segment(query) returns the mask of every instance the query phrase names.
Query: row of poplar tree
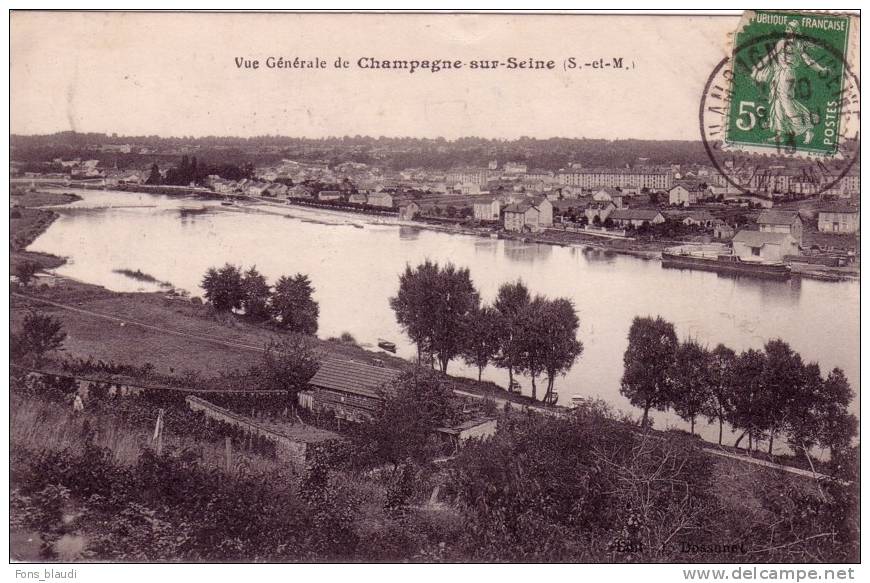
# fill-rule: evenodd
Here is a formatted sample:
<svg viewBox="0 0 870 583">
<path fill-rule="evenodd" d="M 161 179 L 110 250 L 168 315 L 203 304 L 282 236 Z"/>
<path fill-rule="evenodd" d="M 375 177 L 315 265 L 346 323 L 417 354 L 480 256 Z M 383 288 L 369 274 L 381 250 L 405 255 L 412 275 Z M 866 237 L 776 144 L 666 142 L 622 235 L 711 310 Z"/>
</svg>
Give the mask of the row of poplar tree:
<svg viewBox="0 0 870 583">
<path fill-rule="evenodd" d="M 512 388 L 514 374 L 526 374 L 532 379 L 532 398 L 537 400 L 537 380 L 542 374 L 546 378 L 545 401 L 553 399 L 555 378 L 567 372 L 582 353 L 583 345 L 577 338 L 579 320 L 572 302 L 565 298 L 550 299 L 540 295 L 533 296 L 522 281 L 502 284 L 493 305 L 483 305 L 467 268 L 458 268 L 450 263 L 443 266 L 428 260 L 414 268 L 408 266 L 400 276 L 399 292 L 389 300 L 398 322 L 417 347 L 419 361 L 429 358 L 437 362 L 441 371 L 446 373 L 449 362 L 460 356 L 469 366 L 477 366 L 480 380 L 484 367 L 493 364 L 508 371 Z"/>
<path fill-rule="evenodd" d="M 636 317 L 630 328 L 620 392 L 634 405 L 643 409 L 641 424 L 647 424 L 649 409 L 672 410 L 689 423 L 694 434 L 696 420 L 703 417 L 718 423 L 720 445 L 725 422 L 742 432 L 734 446 L 738 446 L 744 437 L 748 439 L 750 450 L 766 437 L 768 453 L 772 453 L 775 437 L 784 437 L 793 451 L 808 453 L 813 446 L 829 449 L 832 455 L 849 447 L 857 429 L 857 419 L 847 411 L 854 394 L 841 368 L 835 368 L 824 378 L 817 363 L 803 361 L 802 357 L 781 339 L 769 339 L 762 350 L 748 349 L 739 354 L 721 343 L 711 350 L 692 339 L 679 342 L 673 324 L 661 318 Z"/>
</svg>

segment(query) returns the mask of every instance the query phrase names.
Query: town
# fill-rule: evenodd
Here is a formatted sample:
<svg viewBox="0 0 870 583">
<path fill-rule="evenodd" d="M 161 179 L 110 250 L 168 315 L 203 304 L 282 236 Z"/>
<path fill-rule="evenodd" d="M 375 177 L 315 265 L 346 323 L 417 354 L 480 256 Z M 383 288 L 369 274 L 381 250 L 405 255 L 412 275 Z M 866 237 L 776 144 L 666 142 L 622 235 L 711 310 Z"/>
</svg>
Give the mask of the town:
<svg viewBox="0 0 870 583">
<path fill-rule="evenodd" d="M 69 186 L 199 195 L 213 194 L 229 201 L 262 200 L 342 211 L 378 214 L 433 227 L 451 227 L 486 236 L 504 236 L 557 244 L 585 243 L 623 252 L 660 254 L 669 249 L 669 266 L 734 271 L 735 267 L 715 258 L 723 254 L 742 260 L 736 271 L 750 273 L 739 266 L 757 261 L 789 266 L 785 272 L 826 279 L 856 277 L 859 179 L 857 167 L 848 168 L 840 179 L 819 193 L 819 177 L 777 161 L 755 169 L 747 188 L 737 186 L 709 163 L 652 163 L 649 156 L 632 156 L 627 164 L 606 166 L 571 160 L 557 169 L 542 169 L 523 160 L 537 155 L 529 147 L 510 150 L 507 158 L 493 158 L 478 166 L 452 164 L 445 168 L 397 167 L 404 143 L 383 147 L 347 138 L 319 144 L 289 147 L 272 145 L 243 148 L 203 143 L 142 145 L 104 136 L 75 146 L 80 156 L 46 157 L 47 145 L 13 142 L 13 176 L 19 187 L 36 186 L 36 181 L 55 180 Z M 421 145 L 443 155 L 462 148 L 437 142 Z M 484 142 L 473 150 L 479 156 L 485 155 Z M 67 135 L 55 138 L 69 150 Z M 302 151 L 300 158 L 284 157 L 296 149 Z M 208 161 L 217 154 L 220 164 Z"/>
</svg>

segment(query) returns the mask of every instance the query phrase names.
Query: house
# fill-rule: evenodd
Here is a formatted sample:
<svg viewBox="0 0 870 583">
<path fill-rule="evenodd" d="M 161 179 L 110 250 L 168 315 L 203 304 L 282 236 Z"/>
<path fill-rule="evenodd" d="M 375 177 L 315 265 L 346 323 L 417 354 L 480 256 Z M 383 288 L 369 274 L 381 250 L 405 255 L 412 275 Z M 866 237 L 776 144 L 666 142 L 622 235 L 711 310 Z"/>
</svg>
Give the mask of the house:
<svg viewBox="0 0 870 583">
<path fill-rule="evenodd" d="M 470 420 L 453 427 L 446 428 L 438 428 L 436 432 L 448 438 L 456 451 L 470 439 L 485 440 L 490 438 L 495 435 L 497 428 L 497 420 L 490 418 L 484 418 Z"/>
<path fill-rule="evenodd" d="M 267 196 L 276 197 L 286 198 L 289 187 L 285 184 L 277 183 L 271 183 L 268 187 L 263 193 L 263 196 Z"/>
<path fill-rule="evenodd" d="M 246 184 L 245 189 L 245 193 L 250 196 L 262 196 L 266 192 L 270 185 L 264 182 L 253 181 Z"/>
<path fill-rule="evenodd" d="M 592 199 L 597 202 L 613 202 L 617 208 L 622 208 L 623 204 L 623 195 L 621 191 L 612 187 L 603 187 L 593 192 Z"/>
<path fill-rule="evenodd" d="M 734 254 L 743 259 L 772 261 L 781 262 L 785 256 L 799 254 L 798 242 L 788 233 L 741 230 L 732 238 L 732 247 Z"/>
<path fill-rule="evenodd" d="M 311 188 L 303 185 L 296 185 L 288 189 L 287 194 L 287 198 L 311 198 L 313 194 Z"/>
<path fill-rule="evenodd" d="M 473 215 L 475 220 L 484 221 L 499 221 L 501 210 L 501 202 L 495 198 L 483 198 L 474 201 L 473 206 Z"/>
<path fill-rule="evenodd" d="M 586 208 L 584 212 L 587 218 L 588 224 L 599 224 L 604 222 L 617 207 L 611 202 L 606 202 L 604 203 L 592 203 Z"/>
<path fill-rule="evenodd" d="M 308 383 L 308 388 L 298 393 L 298 403 L 302 407 L 315 412 L 325 411 L 333 413 L 337 418 L 353 421 L 362 421 L 372 418 L 384 399 L 382 391 L 384 387 L 393 381 L 402 373 L 398 370 L 374 366 L 353 361 L 330 359 L 324 359 L 317 372 Z"/>
<path fill-rule="evenodd" d="M 719 221 L 714 225 L 713 230 L 713 234 L 714 238 L 722 240 L 729 240 L 733 238 L 736 232 L 734 227 L 728 224 L 723 221 Z"/>
<path fill-rule="evenodd" d="M 125 173 L 118 177 L 118 183 L 135 184 L 142 184 L 145 180 L 141 174 L 134 172 L 130 173 Z"/>
<path fill-rule="evenodd" d="M 561 193 L 564 198 L 573 198 L 575 199 L 583 196 L 583 191 L 582 187 L 566 185 L 561 188 Z"/>
<path fill-rule="evenodd" d="M 846 234 L 853 234 L 858 232 L 859 228 L 859 216 L 857 208 L 845 207 L 832 207 L 821 208 L 818 218 L 818 230 L 823 233 Z"/>
<path fill-rule="evenodd" d="M 457 183 L 454 187 L 454 191 L 459 194 L 464 195 L 476 195 L 481 194 L 480 184 L 474 183 Z"/>
<path fill-rule="evenodd" d="M 367 204 L 367 198 L 366 194 L 362 193 L 354 193 L 349 195 L 348 202 L 355 204 Z"/>
<path fill-rule="evenodd" d="M 527 165 L 523 163 L 515 162 L 508 162 L 503 165 L 503 169 L 506 174 L 523 174 L 527 173 L 528 169 Z"/>
<path fill-rule="evenodd" d="M 387 208 L 393 208 L 393 196 L 386 192 L 378 192 L 376 193 L 372 193 L 368 195 L 368 205 L 373 206 Z"/>
<path fill-rule="evenodd" d="M 629 226 L 640 227 L 646 225 L 659 224 L 665 222 L 665 218 L 660 211 L 652 209 L 615 209 L 610 214 L 609 218 L 617 225 L 623 227 Z"/>
<path fill-rule="evenodd" d="M 233 181 L 223 179 L 218 177 L 211 178 L 211 186 L 213 190 L 217 193 L 222 194 L 231 194 L 236 191 L 237 183 Z"/>
<path fill-rule="evenodd" d="M 802 240 L 803 224 L 797 211 L 763 210 L 757 220 L 759 231 L 767 233 L 783 233 L 790 234 L 795 240 L 800 247 Z"/>
<path fill-rule="evenodd" d="M 561 222 L 572 221 L 577 221 L 580 216 L 583 216 L 584 212 L 588 205 L 587 202 L 575 199 L 563 199 L 552 202 L 554 209 L 554 217 L 560 218 Z"/>
<path fill-rule="evenodd" d="M 318 193 L 318 200 L 325 201 L 332 201 L 341 199 L 341 195 L 340 191 L 330 190 L 323 190 Z"/>
<path fill-rule="evenodd" d="M 407 203 L 403 204 L 398 207 L 399 213 L 399 218 L 406 220 L 412 220 L 421 213 L 421 207 L 415 202 L 412 201 Z"/>
<path fill-rule="evenodd" d="M 33 275 L 32 280 L 30 285 L 35 288 L 48 287 L 52 288 L 57 286 L 59 279 L 55 274 L 41 272 Z"/>
<path fill-rule="evenodd" d="M 669 205 L 682 206 L 690 206 L 704 200 L 711 198 L 712 194 L 706 184 L 695 181 L 681 181 L 668 190 Z"/>
<path fill-rule="evenodd" d="M 536 232 L 553 225 L 553 206 L 551 202 L 545 198 L 539 201 L 533 199 L 513 204 L 509 206 L 505 209 L 504 220 L 504 229 L 517 232 L 528 231 Z"/>
<path fill-rule="evenodd" d="M 681 222 L 687 226 L 697 226 L 705 228 L 709 228 L 713 227 L 717 220 L 709 211 L 693 211 L 684 217 Z"/>
</svg>

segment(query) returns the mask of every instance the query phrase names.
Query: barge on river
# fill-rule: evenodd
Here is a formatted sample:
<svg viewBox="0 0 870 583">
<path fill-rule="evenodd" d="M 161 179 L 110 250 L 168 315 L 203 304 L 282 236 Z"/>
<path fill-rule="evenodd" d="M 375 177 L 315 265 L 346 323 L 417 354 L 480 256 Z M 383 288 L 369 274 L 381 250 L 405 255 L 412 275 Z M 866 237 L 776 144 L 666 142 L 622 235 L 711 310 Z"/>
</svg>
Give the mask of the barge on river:
<svg viewBox="0 0 870 583">
<path fill-rule="evenodd" d="M 791 267 L 783 263 L 745 259 L 731 253 L 717 253 L 712 255 L 701 252 L 686 251 L 683 247 L 674 249 L 667 249 L 662 252 L 662 267 L 667 268 L 694 269 L 712 271 L 723 273 L 775 279 L 788 279 L 791 274 Z"/>
</svg>

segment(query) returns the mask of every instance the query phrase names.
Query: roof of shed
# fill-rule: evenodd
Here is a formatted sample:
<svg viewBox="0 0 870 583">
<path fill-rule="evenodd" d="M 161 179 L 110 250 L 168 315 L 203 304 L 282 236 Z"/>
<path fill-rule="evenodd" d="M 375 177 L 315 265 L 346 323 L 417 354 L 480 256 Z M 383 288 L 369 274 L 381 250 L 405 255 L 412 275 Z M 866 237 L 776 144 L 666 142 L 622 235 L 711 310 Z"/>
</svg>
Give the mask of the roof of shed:
<svg viewBox="0 0 870 583">
<path fill-rule="evenodd" d="M 398 370 L 374 366 L 352 361 L 324 359 L 319 369 L 309 382 L 312 386 L 371 397 L 380 398 L 380 390 L 382 386 L 393 380 L 402 373 Z"/>
</svg>

